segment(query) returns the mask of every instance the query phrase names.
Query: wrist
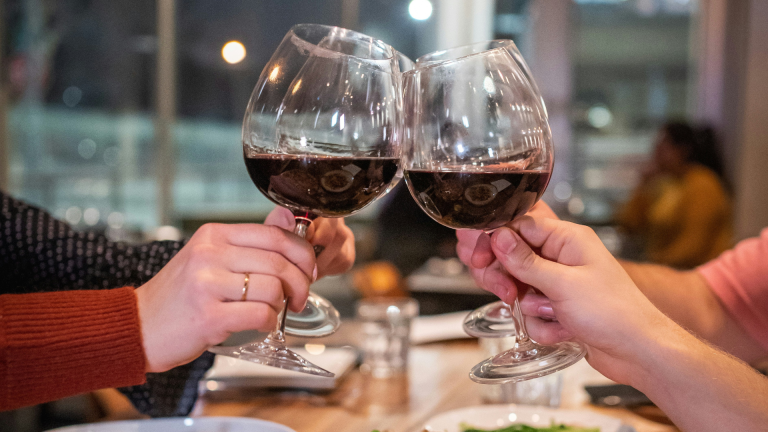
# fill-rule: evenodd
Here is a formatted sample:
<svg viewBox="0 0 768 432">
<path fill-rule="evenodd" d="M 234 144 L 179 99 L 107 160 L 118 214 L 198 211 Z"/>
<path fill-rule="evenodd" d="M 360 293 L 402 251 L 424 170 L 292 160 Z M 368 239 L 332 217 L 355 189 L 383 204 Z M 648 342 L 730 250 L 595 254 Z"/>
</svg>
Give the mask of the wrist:
<svg viewBox="0 0 768 432">
<path fill-rule="evenodd" d="M 147 373 L 160 371 L 156 364 L 153 354 L 154 341 L 152 336 L 150 319 L 151 311 L 151 305 L 147 297 L 147 290 L 142 287 L 138 287 L 135 291 L 138 314 L 141 339 L 145 360 L 145 368 Z"/>
</svg>

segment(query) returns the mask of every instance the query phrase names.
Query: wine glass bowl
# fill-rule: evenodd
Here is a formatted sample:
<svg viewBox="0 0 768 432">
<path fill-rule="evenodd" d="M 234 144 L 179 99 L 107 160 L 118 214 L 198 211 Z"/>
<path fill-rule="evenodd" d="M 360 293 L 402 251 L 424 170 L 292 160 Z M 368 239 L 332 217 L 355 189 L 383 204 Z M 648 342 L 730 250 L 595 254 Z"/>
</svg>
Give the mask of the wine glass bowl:
<svg viewBox="0 0 768 432">
<path fill-rule="evenodd" d="M 526 213 L 541 197 L 550 179 L 554 161 L 554 146 L 544 103 L 527 65 L 512 41 L 498 40 L 433 53 L 419 58 L 414 69 L 403 74 L 404 97 L 403 170 L 408 188 L 420 207 L 435 221 L 454 229 L 476 229 L 489 233 Z M 467 334 L 480 337 L 500 337 L 514 335 L 517 342 L 512 349 L 486 360 L 471 370 L 470 377 L 480 383 L 500 383 L 535 378 L 564 368 L 581 358 L 585 352 L 582 345 L 570 341 L 548 347 L 539 345 L 528 338 L 516 299 L 513 306 L 498 301 L 469 313 L 463 325 Z"/>
</svg>

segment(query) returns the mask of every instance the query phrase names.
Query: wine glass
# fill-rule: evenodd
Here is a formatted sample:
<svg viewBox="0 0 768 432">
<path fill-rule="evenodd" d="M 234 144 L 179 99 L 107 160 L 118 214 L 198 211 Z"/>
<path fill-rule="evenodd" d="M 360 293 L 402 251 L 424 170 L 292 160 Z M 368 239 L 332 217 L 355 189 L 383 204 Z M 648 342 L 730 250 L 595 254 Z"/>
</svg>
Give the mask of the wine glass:
<svg viewBox="0 0 768 432">
<path fill-rule="evenodd" d="M 542 195 L 549 181 L 553 165 L 554 152 L 551 134 L 543 101 L 528 69 L 512 41 L 498 40 L 432 53 L 418 59 L 414 70 L 404 73 L 404 122 L 403 167 L 406 182 L 412 195 L 422 209 L 437 222 L 455 229 L 479 229 L 489 233 L 528 211 Z M 470 372 L 471 379 L 480 383 L 494 384 L 526 380 L 558 371 L 576 362 L 585 355 L 584 346 L 573 341 L 549 346 L 538 345 L 528 337 L 517 300 L 512 307 L 499 301 L 471 312 L 465 321 L 465 330 L 471 335 L 481 337 L 516 336 L 515 347 L 477 364 Z"/>
<path fill-rule="evenodd" d="M 313 24 L 299 24 L 290 30 L 264 69 L 250 99 L 243 123 L 243 153 L 248 172 L 256 187 L 270 200 L 292 211 L 296 220 L 295 234 L 304 237 L 311 222 L 317 217 L 343 217 L 356 213 L 388 190 L 396 180 L 400 159 L 399 135 L 401 102 L 400 64 L 407 65 L 409 60 L 381 41 L 347 29 Z M 213 347 L 213 352 L 276 367 L 325 376 L 334 375 L 286 349 L 283 333 L 314 337 L 330 334 L 338 328 L 339 314 L 328 301 L 311 292 L 304 312 L 293 315 L 287 312 L 287 306 L 279 316 L 277 328 L 263 341 L 236 347 Z"/>
</svg>

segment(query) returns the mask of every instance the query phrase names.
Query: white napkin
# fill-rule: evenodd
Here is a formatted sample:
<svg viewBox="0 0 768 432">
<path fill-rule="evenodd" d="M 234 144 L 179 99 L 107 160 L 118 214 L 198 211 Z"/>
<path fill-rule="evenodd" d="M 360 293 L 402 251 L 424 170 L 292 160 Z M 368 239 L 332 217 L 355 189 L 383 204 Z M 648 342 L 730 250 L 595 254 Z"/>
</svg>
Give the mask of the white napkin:
<svg viewBox="0 0 768 432">
<path fill-rule="evenodd" d="M 465 333 L 463 329 L 463 322 L 469 311 L 458 312 L 438 315 L 424 316 L 420 316 L 413 319 L 411 325 L 411 344 L 415 345 L 438 341 L 447 340 L 469 338 L 470 336 Z"/>
</svg>

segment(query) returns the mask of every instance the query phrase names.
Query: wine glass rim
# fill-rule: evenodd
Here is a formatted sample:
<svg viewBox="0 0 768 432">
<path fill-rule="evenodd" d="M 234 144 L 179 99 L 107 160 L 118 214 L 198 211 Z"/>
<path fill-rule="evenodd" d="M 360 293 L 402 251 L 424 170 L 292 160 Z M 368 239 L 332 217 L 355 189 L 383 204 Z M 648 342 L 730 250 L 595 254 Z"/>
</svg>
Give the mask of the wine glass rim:
<svg viewBox="0 0 768 432">
<path fill-rule="evenodd" d="M 390 45 L 381 40 L 357 31 L 352 30 L 341 27 L 321 24 L 309 23 L 295 24 L 289 31 L 293 41 L 315 54 L 329 57 L 344 58 L 353 58 L 363 62 L 378 65 L 387 65 L 396 60 L 396 50 Z M 324 47 L 318 45 L 307 40 L 305 36 L 301 36 L 297 31 L 312 28 L 319 28 L 331 31 L 338 31 L 346 35 L 352 36 L 360 40 L 368 40 L 371 45 L 375 46 L 384 51 L 386 57 L 378 59 L 345 53 Z"/>
<path fill-rule="evenodd" d="M 415 61 L 416 67 L 413 69 L 403 74 L 414 74 L 418 71 L 428 70 L 437 67 L 444 67 L 466 61 L 471 58 L 478 56 L 484 56 L 500 50 L 507 51 L 508 48 L 512 48 L 516 51 L 518 51 L 516 46 L 512 40 L 508 39 L 494 39 L 442 50 L 436 51 L 422 55 Z M 493 43 L 500 43 L 496 47 L 477 52 L 473 52 L 459 57 L 442 60 L 436 60 L 424 62 L 424 58 L 428 56 L 439 55 L 450 52 L 462 50 L 476 46 L 483 45 L 487 45 Z"/>
</svg>

